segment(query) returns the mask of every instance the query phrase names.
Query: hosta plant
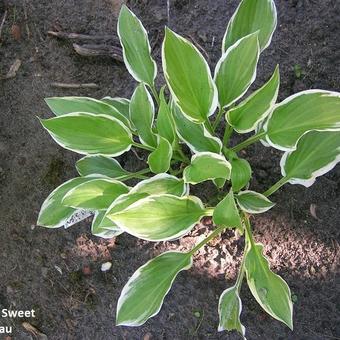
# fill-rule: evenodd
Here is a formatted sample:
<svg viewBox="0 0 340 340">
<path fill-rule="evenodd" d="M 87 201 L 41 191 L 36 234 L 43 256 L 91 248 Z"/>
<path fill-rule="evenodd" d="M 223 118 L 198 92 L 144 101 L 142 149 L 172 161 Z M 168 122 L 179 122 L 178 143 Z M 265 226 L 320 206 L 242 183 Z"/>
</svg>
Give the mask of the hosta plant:
<svg viewBox="0 0 340 340">
<path fill-rule="evenodd" d="M 131 98 L 106 97 L 99 100 L 86 97 L 46 98 L 47 103 L 56 117 L 40 120 L 43 126 L 57 143 L 66 149 L 85 155 L 76 164 L 79 176 L 69 180 L 54 190 L 43 203 L 38 220 L 39 225 L 49 228 L 58 228 L 69 224 L 69 220 L 80 212 L 93 213 L 92 234 L 108 239 L 125 233 L 153 242 L 177 239 L 189 233 L 204 216 L 211 216 L 216 227 L 209 236 L 187 252 L 165 252 L 146 263 L 133 274 L 123 289 L 118 301 L 116 325 L 139 326 L 158 313 L 165 297 L 179 272 L 191 269 L 194 253 L 227 228 L 235 228 L 245 236 L 245 249 L 236 283 L 221 293 L 218 307 L 219 319 L 219 330 L 236 330 L 245 336 L 245 329 L 240 320 L 242 308 L 240 289 L 245 279 L 253 296 L 263 309 L 274 318 L 293 328 L 293 307 L 290 290 L 286 282 L 271 270 L 263 251 L 263 245 L 254 240 L 249 216 L 267 212 L 275 204 L 268 197 L 286 183 L 297 184 L 307 187 L 313 184 L 317 177 L 331 170 L 340 159 L 340 93 L 321 90 L 303 91 L 277 103 L 280 81 L 279 66 L 275 68 L 271 76 L 262 86 L 243 99 L 255 79 L 258 61 L 263 50 L 269 45 L 277 23 L 276 9 L 273 0 L 242 0 L 230 21 L 223 39 L 221 56 L 213 72 L 197 47 L 193 43 L 166 27 L 162 47 L 162 69 L 166 84 L 158 90 L 155 84 L 157 66 L 152 56 L 147 33 L 139 19 L 124 5 L 121 10 L 117 28 L 126 67 L 138 84 Z M 255 192 L 249 185 L 252 174 L 251 165 L 238 152 L 257 141 L 284 152 L 280 162 L 282 178 L 264 193 Z M 147 155 L 145 168 L 136 172 L 125 170 L 115 158 L 134 148 L 144 150 Z M 220 200 L 215 207 L 190 194 L 190 187 L 211 180 L 218 189 Z M 232 148 L 229 143 L 230 136 L 236 132 L 241 134 L 252 133 L 250 137 Z M 224 136 L 215 133 L 220 125 L 224 128 Z M 132 187 L 130 179 L 139 182 Z"/>
</svg>

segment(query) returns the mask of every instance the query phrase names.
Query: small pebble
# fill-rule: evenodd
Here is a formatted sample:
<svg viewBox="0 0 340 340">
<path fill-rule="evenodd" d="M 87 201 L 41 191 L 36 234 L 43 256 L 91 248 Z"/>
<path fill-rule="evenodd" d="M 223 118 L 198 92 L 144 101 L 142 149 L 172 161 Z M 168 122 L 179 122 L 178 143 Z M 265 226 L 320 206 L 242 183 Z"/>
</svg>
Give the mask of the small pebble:
<svg viewBox="0 0 340 340">
<path fill-rule="evenodd" d="M 110 262 L 106 262 L 102 264 L 101 267 L 101 271 L 104 272 L 109 271 L 111 269 L 112 265 L 112 263 Z"/>
<path fill-rule="evenodd" d="M 146 333 L 143 337 L 143 340 L 151 340 L 152 338 L 152 334 L 150 332 Z"/>
<path fill-rule="evenodd" d="M 21 32 L 20 28 L 17 24 L 13 24 L 11 28 L 11 34 L 12 36 L 16 41 L 20 40 L 21 36 Z"/>
<path fill-rule="evenodd" d="M 63 274 L 62 270 L 59 266 L 55 265 L 54 268 L 62 275 Z"/>
<path fill-rule="evenodd" d="M 89 265 L 84 265 L 82 268 L 82 270 L 83 274 L 87 276 L 90 275 L 91 275 L 91 269 Z"/>
</svg>

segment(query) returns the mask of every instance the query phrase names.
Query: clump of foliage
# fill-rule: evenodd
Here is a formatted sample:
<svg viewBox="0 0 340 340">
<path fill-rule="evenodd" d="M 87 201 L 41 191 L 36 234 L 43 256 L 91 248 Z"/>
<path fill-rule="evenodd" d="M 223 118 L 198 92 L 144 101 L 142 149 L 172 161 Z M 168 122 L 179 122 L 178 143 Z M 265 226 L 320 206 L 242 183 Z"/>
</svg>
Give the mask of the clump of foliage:
<svg viewBox="0 0 340 340">
<path fill-rule="evenodd" d="M 219 302 L 219 330 L 237 330 L 245 337 L 245 329 L 240 320 L 242 306 L 239 294 L 244 277 L 254 298 L 266 312 L 292 329 L 293 325 L 291 292 L 286 282 L 270 270 L 269 264 L 263 253 L 263 245 L 254 241 L 249 219 L 250 215 L 264 213 L 275 205 L 268 197 L 286 183 L 311 186 L 317 177 L 331 170 L 340 159 L 340 93 L 314 90 L 300 92 L 277 104 L 280 78 L 278 65 L 268 81 L 244 100 L 239 102 L 255 79 L 258 61 L 262 51 L 269 45 L 277 23 L 276 7 L 272 0 L 242 0 L 228 24 L 222 44 L 222 54 L 212 77 L 208 64 L 197 48 L 189 41 L 166 27 L 162 50 L 162 63 L 166 84 L 158 93 L 155 84 L 157 66 L 153 59 L 146 31 L 137 17 L 124 5 L 121 10 L 118 23 L 118 33 L 123 50 L 125 65 L 138 84 L 131 99 L 106 97 L 100 100 L 84 97 L 47 98 L 46 102 L 56 117 L 41 120 L 42 125 L 60 146 L 86 156 L 77 162 L 76 166 L 80 176 L 67 181 L 52 192 L 43 204 L 38 220 L 39 225 L 49 228 L 61 227 L 80 210 L 94 212 L 92 234 L 106 238 L 114 237 L 124 232 L 145 240 L 156 242 L 177 239 L 188 233 L 203 216 L 211 216 L 216 227 L 209 236 L 188 252 L 166 252 L 149 261 L 135 272 L 124 287 L 118 302 L 116 321 L 117 325 L 139 326 L 158 313 L 165 297 L 178 273 L 191 267 L 194 253 L 227 228 L 235 228 L 245 236 L 245 249 L 236 283 L 222 293 Z M 263 194 L 248 189 L 252 173 L 250 164 L 237 154 L 240 150 L 258 141 L 284 152 L 280 163 L 282 178 Z M 224 198 L 214 207 L 207 206 L 197 197 L 189 195 L 190 185 L 212 180 Z M 133 148 L 148 150 L 147 168 L 136 172 L 126 171 L 115 158 Z M 228 142 L 233 131 L 241 134 L 254 132 L 253 136 L 231 148 Z M 216 129 L 225 117 L 225 131 L 222 140 L 216 133 Z M 124 183 L 131 179 L 141 179 L 133 188 Z M 155 105 L 158 113 L 155 119 Z"/>
</svg>

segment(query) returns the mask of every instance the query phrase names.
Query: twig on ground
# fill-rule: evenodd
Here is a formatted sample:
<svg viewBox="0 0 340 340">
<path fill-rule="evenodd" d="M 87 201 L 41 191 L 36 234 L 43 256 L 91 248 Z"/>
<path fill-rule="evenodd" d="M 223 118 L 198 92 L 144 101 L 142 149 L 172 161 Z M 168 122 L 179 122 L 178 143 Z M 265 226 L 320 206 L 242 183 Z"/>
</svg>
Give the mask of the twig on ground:
<svg viewBox="0 0 340 340">
<path fill-rule="evenodd" d="M 81 45 L 74 43 L 73 45 L 74 49 L 79 55 L 84 56 L 91 57 L 104 56 L 108 56 L 113 58 L 118 61 L 123 62 L 122 49 L 114 46 L 110 46 L 101 44 L 91 44 Z"/>
<path fill-rule="evenodd" d="M 94 40 L 98 41 L 99 40 L 103 40 L 107 41 L 110 40 L 115 42 L 119 45 L 119 39 L 113 35 L 92 35 L 82 34 L 57 31 L 48 31 L 47 34 L 51 36 L 63 39 L 76 40 L 88 40 L 92 41 Z"/>
<path fill-rule="evenodd" d="M 98 85 L 94 83 L 79 83 L 81 84 L 73 83 L 68 83 L 56 82 L 52 82 L 51 85 L 52 87 L 70 89 L 89 88 L 94 89 L 99 88 L 99 85 Z"/>
<path fill-rule="evenodd" d="M 21 61 L 20 59 L 16 59 L 12 65 L 11 65 L 9 70 L 5 76 L 0 77 L 0 79 L 7 80 L 5 79 L 10 79 L 15 77 L 21 65 Z"/>
<path fill-rule="evenodd" d="M 0 26 L 0 39 L 1 41 L 1 36 L 3 27 L 7 16 L 7 9 L 4 13 Z"/>
<path fill-rule="evenodd" d="M 24 12 L 25 24 L 27 37 L 29 40 L 31 35 L 30 30 L 28 24 L 27 5 L 26 7 L 27 3 L 26 5 L 26 0 L 24 0 Z"/>
<path fill-rule="evenodd" d="M 23 328 L 30 333 L 35 337 L 41 340 L 47 340 L 48 338 L 47 336 L 35 327 L 29 323 L 27 322 L 23 322 L 22 325 Z"/>
<path fill-rule="evenodd" d="M 316 211 L 317 205 L 313 203 L 310 206 L 310 210 L 309 208 L 311 216 L 317 220 L 321 221 L 319 220 L 322 220 L 317 216 Z"/>
<path fill-rule="evenodd" d="M 108 56 L 120 62 L 123 62 L 123 58 L 122 51 L 118 37 L 111 35 L 90 35 L 74 33 L 55 31 L 47 31 L 48 35 L 59 38 L 69 40 L 77 40 L 77 43 L 73 43 L 73 48 L 79 55 L 89 57 Z M 97 43 L 86 44 L 86 40 L 87 41 L 91 42 L 95 42 Z M 84 44 L 79 42 L 85 42 Z"/>
<path fill-rule="evenodd" d="M 215 38 L 217 37 L 213 36 L 211 44 L 211 48 L 213 48 L 215 43 Z"/>
</svg>

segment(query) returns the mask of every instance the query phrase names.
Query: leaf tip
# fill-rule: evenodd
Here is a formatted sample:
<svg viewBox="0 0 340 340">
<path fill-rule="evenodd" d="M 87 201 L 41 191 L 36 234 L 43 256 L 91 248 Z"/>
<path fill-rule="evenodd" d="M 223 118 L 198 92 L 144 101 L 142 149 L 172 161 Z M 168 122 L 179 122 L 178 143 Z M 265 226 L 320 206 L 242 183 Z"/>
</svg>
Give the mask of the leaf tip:
<svg viewBox="0 0 340 340">
<path fill-rule="evenodd" d="M 130 319 L 125 316 L 125 319 L 122 311 L 122 313 L 121 314 L 120 304 L 118 299 L 118 302 L 116 316 L 116 320 L 115 324 L 117 327 L 119 326 L 136 327 L 141 326 L 148 320 L 141 321 L 138 319 Z"/>
<path fill-rule="evenodd" d="M 169 37 L 172 38 L 170 37 L 174 37 L 178 36 L 177 33 L 176 33 L 171 29 L 167 26 L 165 26 L 165 36 L 164 40 L 165 40 Z"/>
<path fill-rule="evenodd" d="M 274 70 L 273 74 L 270 79 L 269 81 L 273 80 L 273 81 L 277 82 L 277 86 L 281 85 L 280 84 L 280 73 L 279 64 L 277 64 Z"/>
<path fill-rule="evenodd" d="M 44 123 L 49 119 L 45 119 L 38 117 L 40 116 L 36 116 L 36 117 L 39 121 L 41 125 L 45 128 L 46 128 L 46 124 Z"/>
<path fill-rule="evenodd" d="M 123 3 L 120 9 L 120 12 L 119 17 L 122 13 L 127 12 L 131 12 L 131 11 L 125 3 Z"/>
<path fill-rule="evenodd" d="M 217 329 L 218 332 L 222 332 L 226 330 L 220 322 Z"/>
<path fill-rule="evenodd" d="M 165 42 L 169 37 L 169 36 L 173 34 L 173 31 L 167 26 L 165 26 L 164 31 L 165 32 L 164 37 L 164 44 Z"/>
<path fill-rule="evenodd" d="M 288 327 L 289 327 L 290 330 L 293 331 L 293 319 L 291 314 L 290 317 L 290 318 L 286 320 L 280 320 Z"/>
<path fill-rule="evenodd" d="M 124 322 L 120 320 L 119 319 L 118 315 L 116 316 L 116 320 L 115 324 L 117 327 L 120 326 L 124 326 Z"/>
<path fill-rule="evenodd" d="M 123 320 L 119 320 L 118 316 L 116 316 L 116 321 L 115 325 L 118 327 L 119 326 L 127 326 L 124 322 Z"/>
<path fill-rule="evenodd" d="M 36 226 L 41 227 L 43 227 L 43 225 L 41 221 L 41 213 L 39 213 L 39 215 L 37 219 Z"/>
<path fill-rule="evenodd" d="M 291 300 L 290 299 L 291 311 L 291 312 L 289 316 L 289 319 L 285 320 L 284 323 L 289 327 L 292 332 L 294 327 L 293 322 L 293 304 Z"/>
<path fill-rule="evenodd" d="M 45 103 L 49 106 L 50 106 L 49 103 L 50 102 L 56 98 L 54 97 L 46 97 L 48 98 L 44 98 Z"/>
<path fill-rule="evenodd" d="M 243 41 L 250 40 L 248 41 L 255 40 L 257 41 L 258 48 L 259 46 L 259 36 L 260 30 L 256 30 L 258 31 L 255 31 L 251 33 L 250 33 L 237 41 L 236 41 L 234 45 L 236 45 L 241 41 Z"/>
</svg>

